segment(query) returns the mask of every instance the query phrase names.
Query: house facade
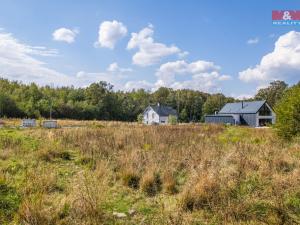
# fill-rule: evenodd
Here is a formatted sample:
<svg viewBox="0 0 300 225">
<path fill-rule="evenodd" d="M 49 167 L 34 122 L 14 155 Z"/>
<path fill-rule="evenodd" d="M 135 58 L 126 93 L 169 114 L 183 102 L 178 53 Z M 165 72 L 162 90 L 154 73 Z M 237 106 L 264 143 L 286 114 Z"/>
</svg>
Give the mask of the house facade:
<svg viewBox="0 0 300 225">
<path fill-rule="evenodd" d="M 150 125 L 155 124 L 168 124 L 169 122 L 168 120 L 170 115 L 175 116 L 177 120 L 177 114 L 176 110 L 171 107 L 167 106 L 163 106 L 158 103 L 157 105 L 148 106 L 145 110 L 143 114 L 143 123 L 146 124 Z"/>
<path fill-rule="evenodd" d="M 253 127 L 261 127 L 266 126 L 269 124 L 274 124 L 276 120 L 276 115 L 273 109 L 269 105 L 266 101 L 244 101 L 240 102 L 232 103 L 227 103 L 217 114 L 213 115 L 205 115 L 205 123 L 219 123 L 237 125 L 247 125 Z"/>
</svg>

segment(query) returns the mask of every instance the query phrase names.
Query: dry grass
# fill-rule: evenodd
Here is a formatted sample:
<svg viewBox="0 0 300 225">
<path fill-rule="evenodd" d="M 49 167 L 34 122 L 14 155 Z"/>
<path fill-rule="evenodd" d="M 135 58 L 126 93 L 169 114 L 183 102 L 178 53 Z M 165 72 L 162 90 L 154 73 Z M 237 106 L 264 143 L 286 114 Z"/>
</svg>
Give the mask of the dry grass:
<svg viewBox="0 0 300 225">
<path fill-rule="evenodd" d="M 137 124 L 115 122 L 81 121 L 58 121 L 63 126 L 75 125 L 78 127 L 49 130 L 39 128 L 19 130 L 0 129 L 0 172 L 6 186 L 15 190 L 20 197 L 20 201 L 16 201 L 18 208 L 5 213 L 0 213 L 0 223 L 7 224 L 19 223 L 24 224 L 297 224 L 300 220 L 300 145 L 296 142 L 284 143 L 269 129 L 256 129 L 207 125 L 145 126 Z M 7 192 L 4 197 L 10 204 L 14 201 Z M 118 218 L 114 212 L 124 213 L 126 218 Z M 5 211 L 2 207 L 0 201 L 0 212 Z"/>
</svg>

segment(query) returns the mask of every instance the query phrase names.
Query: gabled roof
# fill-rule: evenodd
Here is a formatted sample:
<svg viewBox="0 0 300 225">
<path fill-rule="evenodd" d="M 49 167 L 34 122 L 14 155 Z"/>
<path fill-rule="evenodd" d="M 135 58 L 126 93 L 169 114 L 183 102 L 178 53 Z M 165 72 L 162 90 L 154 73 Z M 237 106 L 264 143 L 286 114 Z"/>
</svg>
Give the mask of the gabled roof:
<svg viewBox="0 0 300 225">
<path fill-rule="evenodd" d="M 150 105 L 152 106 L 148 106 L 150 107 L 160 116 L 164 116 L 175 115 L 175 116 L 177 115 L 177 111 L 171 107 L 167 106 L 157 105 Z"/>
<path fill-rule="evenodd" d="M 248 101 L 250 102 L 243 101 L 245 102 L 228 103 L 218 112 L 221 114 L 229 114 L 227 113 L 236 114 L 240 114 L 253 113 L 257 113 L 262 106 L 266 103 L 265 99 L 264 101 Z"/>
</svg>

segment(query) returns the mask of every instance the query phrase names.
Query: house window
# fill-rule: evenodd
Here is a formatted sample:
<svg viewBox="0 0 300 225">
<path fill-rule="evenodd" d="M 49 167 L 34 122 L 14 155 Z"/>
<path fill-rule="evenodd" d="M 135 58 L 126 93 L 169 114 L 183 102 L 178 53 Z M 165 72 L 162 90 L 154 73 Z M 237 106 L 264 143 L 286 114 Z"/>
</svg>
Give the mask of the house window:
<svg viewBox="0 0 300 225">
<path fill-rule="evenodd" d="M 272 119 L 259 119 L 259 125 L 260 127 L 264 126 L 268 126 L 268 125 L 272 124 Z"/>
<path fill-rule="evenodd" d="M 262 116 L 271 116 L 271 110 L 265 105 L 267 104 L 264 104 L 259 111 L 259 115 Z"/>
<path fill-rule="evenodd" d="M 165 123 L 165 121 L 161 121 L 161 123 Z"/>
<path fill-rule="evenodd" d="M 152 119 L 156 118 L 155 117 L 155 114 L 153 112 L 152 114 Z"/>
</svg>

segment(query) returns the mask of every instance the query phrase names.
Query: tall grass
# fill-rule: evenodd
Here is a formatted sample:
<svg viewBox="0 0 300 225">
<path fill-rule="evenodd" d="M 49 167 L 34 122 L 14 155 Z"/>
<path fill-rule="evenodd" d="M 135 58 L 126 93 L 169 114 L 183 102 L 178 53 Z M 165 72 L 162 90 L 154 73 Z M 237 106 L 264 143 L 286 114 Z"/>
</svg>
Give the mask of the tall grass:
<svg viewBox="0 0 300 225">
<path fill-rule="evenodd" d="M 3 185 L 13 191 L 4 192 L 5 199 L 11 199 L 11 195 L 17 199 L 8 212 L 4 207 L 0 199 L 0 221 L 4 224 L 20 223 L 25 224 L 296 224 L 300 222 L 300 146 L 297 142 L 285 143 L 278 139 L 271 129 L 257 129 L 208 125 L 145 126 L 138 124 L 90 121 L 90 122 L 75 122 L 79 127 L 49 130 L 44 129 L 0 130 L 0 172 Z M 125 213 L 125 217 L 117 217 L 117 213 Z M 66 125 L 71 121 L 63 121 Z"/>
</svg>

